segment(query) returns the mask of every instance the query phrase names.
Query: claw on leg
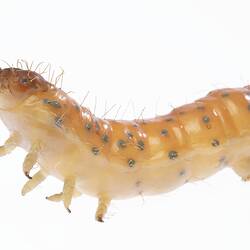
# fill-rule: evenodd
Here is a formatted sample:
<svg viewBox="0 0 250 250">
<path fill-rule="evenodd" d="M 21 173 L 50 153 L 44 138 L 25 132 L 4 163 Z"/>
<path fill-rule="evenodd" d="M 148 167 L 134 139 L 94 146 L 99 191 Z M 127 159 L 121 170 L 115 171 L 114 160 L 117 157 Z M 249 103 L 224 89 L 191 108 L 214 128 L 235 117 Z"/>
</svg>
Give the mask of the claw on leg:
<svg viewBox="0 0 250 250">
<path fill-rule="evenodd" d="M 18 134 L 19 133 L 13 132 L 10 136 L 5 142 L 4 145 L 0 146 L 0 156 L 3 156 L 7 154 L 12 152 L 18 145 L 20 141 L 20 138 Z"/>
<path fill-rule="evenodd" d="M 30 179 L 32 179 L 29 174 L 34 165 L 36 164 L 38 156 L 38 153 L 40 149 L 40 144 L 38 143 L 34 143 L 31 147 L 30 151 L 28 153 L 25 158 L 24 162 L 23 163 L 23 171 L 26 176 Z"/>
<path fill-rule="evenodd" d="M 109 205 L 111 201 L 111 200 L 108 196 L 104 195 L 100 195 L 99 197 L 97 210 L 96 213 L 95 217 L 97 221 L 101 222 L 105 222 L 104 221 L 103 219 L 107 211 Z"/>
<path fill-rule="evenodd" d="M 34 189 L 36 187 L 42 182 L 46 179 L 47 175 L 43 172 L 41 170 L 37 172 L 32 178 L 33 179 L 28 180 L 24 186 L 23 187 L 21 192 L 23 196 Z"/>
<path fill-rule="evenodd" d="M 70 211 L 69 207 L 71 203 L 75 187 L 75 177 L 69 177 L 67 178 L 66 178 L 64 182 L 63 193 L 63 199 L 64 207 L 69 211 L 67 212 L 71 213 L 71 209 Z"/>
</svg>

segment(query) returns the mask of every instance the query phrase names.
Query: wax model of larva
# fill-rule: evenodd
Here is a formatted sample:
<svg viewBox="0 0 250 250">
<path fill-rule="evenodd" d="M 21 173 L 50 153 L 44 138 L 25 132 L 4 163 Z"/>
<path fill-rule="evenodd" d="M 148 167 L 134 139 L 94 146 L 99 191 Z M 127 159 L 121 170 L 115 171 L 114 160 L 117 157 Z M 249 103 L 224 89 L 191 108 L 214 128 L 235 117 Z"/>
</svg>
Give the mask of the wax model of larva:
<svg viewBox="0 0 250 250">
<path fill-rule="evenodd" d="M 80 106 L 62 90 L 44 79 L 41 75 L 34 71 L 14 68 L 0 69 L 0 117 L 10 132 L 10 136 L 0 148 L 0 156 L 11 152 L 16 147 L 22 147 L 28 152 L 23 163 L 23 171 L 29 179 L 22 189 L 22 195 L 26 194 L 51 175 L 56 177 L 64 182 L 63 192 L 47 197 L 50 201 L 63 201 L 65 207 L 68 211 L 72 198 L 83 193 L 97 197 L 99 201 L 95 219 L 102 222 L 108 207 L 112 199 L 122 199 L 136 196 L 140 194 L 151 195 L 169 191 L 185 183 L 205 178 L 215 173 L 227 165 L 232 167 L 243 180 L 248 180 L 250 176 L 250 101 L 250 86 L 233 89 L 221 89 L 210 92 L 207 96 L 194 102 L 175 109 L 167 115 L 156 117 L 152 119 L 128 121 L 122 120 L 98 119 L 86 108 Z M 40 166 L 40 170 L 32 177 L 28 174 L 36 163 Z"/>
</svg>

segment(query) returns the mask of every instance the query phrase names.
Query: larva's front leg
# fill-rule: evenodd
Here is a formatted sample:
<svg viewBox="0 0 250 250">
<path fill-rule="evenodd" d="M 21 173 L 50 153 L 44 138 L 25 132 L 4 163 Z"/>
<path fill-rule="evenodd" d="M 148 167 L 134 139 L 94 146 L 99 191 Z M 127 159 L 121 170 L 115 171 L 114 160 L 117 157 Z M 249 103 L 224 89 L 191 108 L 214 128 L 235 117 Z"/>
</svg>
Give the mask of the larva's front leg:
<svg viewBox="0 0 250 250">
<path fill-rule="evenodd" d="M 101 194 L 98 198 L 99 199 L 98 201 L 98 205 L 95 217 L 97 221 L 101 222 L 105 222 L 104 221 L 103 219 L 107 211 L 109 205 L 111 201 L 111 199 L 107 196 L 105 194 Z"/>
<path fill-rule="evenodd" d="M 64 180 L 63 195 L 63 199 L 64 207 L 69 211 L 67 212 L 71 213 L 71 209 L 70 211 L 69 207 L 71 203 L 74 192 L 75 186 L 75 177 L 68 177 Z"/>
<path fill-rule="evenodd" d="M 28 180 L 23 187 L 21 192 L 23 196 L 34 189 L 36 187 L 42 182 L 46 179 L 47 175 L 46 173 L 45 173 L 41 170 L 37 172 L 32 178 L 33 179 Z"/>
<path fill-rule="evenodd" d="M 14 132 L 10 135 L 10 137 L 5 141 L 4 145 L 0 146 L 0 156 L 3 156 L 10 153 L 18 146 L 20 141 L 20 137 L 18 133 Z"/>
<path fill-rule="evenodd" d="M 29 174 L 34 165 L 36 164 L 38 156 L 38 153 L 40 149 L 40 143 L 36 142 L 37 143 L 33 143 L 30 149 L 30 150 L 26 156 L 24 161 L 23 164 L 23 171 L 26 176 L 30 179 L 32 179 Z"/>
</svg>

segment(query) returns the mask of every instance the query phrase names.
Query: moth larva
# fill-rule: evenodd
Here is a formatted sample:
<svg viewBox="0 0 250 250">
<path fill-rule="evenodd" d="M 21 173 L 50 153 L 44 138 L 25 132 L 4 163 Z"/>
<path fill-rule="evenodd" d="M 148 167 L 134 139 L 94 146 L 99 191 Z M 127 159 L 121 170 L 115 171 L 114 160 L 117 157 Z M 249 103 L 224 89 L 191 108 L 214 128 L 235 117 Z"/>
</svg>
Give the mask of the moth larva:
<svg viewBox="0 0 250 250">
<path fill-rule="evenodd" d="M 47 175 L 53 175 L 64 182 L 63 191 L 46 198 L 52 201 L 62 201 L 68 212 L 72 198 L 83 193 L 97 197 L 99 201 L 95 219 L 102 221 L 111 200 L 127 198 L 142 194 L 151 195 L 169 191 L 186 183 L 206 178 L 229 164 L 243 180 L 249 180 L 250 176 L 249 138 L 250 134 L 250 86 L 233 89 L 221 89 L 210 92 L 207 96 L 192 103 L 176 108 L 167 115 L 156 117 L 152 119 L 138 119 L 133 121 L 102 119 L 96 117 L 85 107 L 80 106 L 62 90 L 46 80 L 39 74 L 33 71 L 16 68 L 0 69 L 0 117 L 10 132 L 10 137 L 0 149 L 0 155 L 8 154 L 16 147 L 22 147 L 28 152 L 23 163 L 23 172 L 29 179 L 22 189 L 22 195 L 26 194 L 46 179 Z M 32 178 L 29 173 L 36 162 L 41 168 Z"/>
</svg>

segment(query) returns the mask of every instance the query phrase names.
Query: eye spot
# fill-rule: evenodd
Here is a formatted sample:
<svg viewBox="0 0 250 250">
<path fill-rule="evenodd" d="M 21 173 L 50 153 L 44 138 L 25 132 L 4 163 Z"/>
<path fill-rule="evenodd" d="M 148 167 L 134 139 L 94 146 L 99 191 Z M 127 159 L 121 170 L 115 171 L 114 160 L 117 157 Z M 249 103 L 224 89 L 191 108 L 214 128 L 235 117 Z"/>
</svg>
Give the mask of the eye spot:
<svg viewBox="0 0 250 250">
<path fill-rule="evenodd" d="M 20 82 L 23 84 L 27 84 L 29 81 L 29 79 L 27 78 L 21 78 Z"/>
</svg>

